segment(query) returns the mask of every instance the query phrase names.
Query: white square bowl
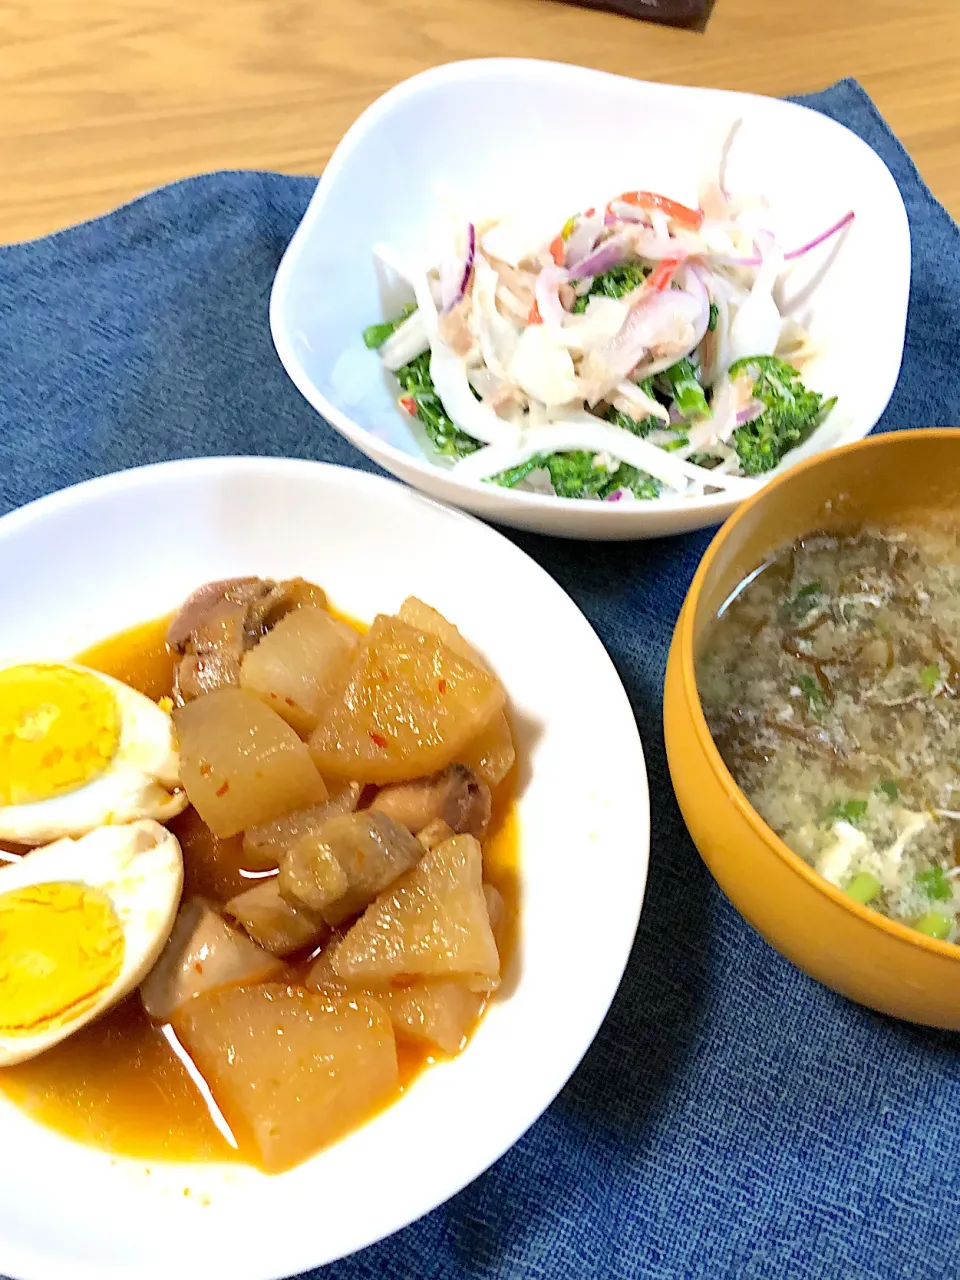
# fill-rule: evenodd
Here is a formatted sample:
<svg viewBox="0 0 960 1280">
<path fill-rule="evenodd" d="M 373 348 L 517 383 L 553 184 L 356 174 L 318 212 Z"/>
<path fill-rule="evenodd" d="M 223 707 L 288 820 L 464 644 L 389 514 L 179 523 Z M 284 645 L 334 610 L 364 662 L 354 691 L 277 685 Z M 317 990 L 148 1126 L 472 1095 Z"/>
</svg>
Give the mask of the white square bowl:
<svg viewBox="0 0 960 1280">
<path fill-rule="evenodd" d="M 438 196 L 446 190 L 474 221 L 530 205 L 555 211 L 559 227 L 571 211 L 625 189 L 655 189 L 695 205 L 702 180 L 717 175 L 723 145 L 736 127 L 726 162 L 725 183 L 734 194 L 761 194 L 768 198 L 784 243 L 803 244 L 852 208 L 857 216 L 845 233 L 795 262 L 781 283 L 780 306 L 805 324 L 823 352 L 807 380 L 839 402 L 828 420 L 783 466 L 826 447 L 862 438 L 875 426 L 893 391 L 902 355 L 910 277 L 910 237 L 905 209 L 894 179 L 878 155 L 852 132 L 815 111 L 780 100 L 740 93 L 648 83 L 577 67 L 527 60 L 495 59 L 451 64 L 416 76 L 384 94 L 352 125 L 331 159 L 277 273 L 269 308 L 274 342 L 288 374 L 306 399 L 355 446 L 387 470 L 431 495 L 501 523 L 574 538 L 630 539 L 660 536 L 718 523 L 738 505 L 729 495 L 608 504 L 524 493 L 454 477 L 447 463 L 424 454 L 423 437 L 396 405 L 397 384 L 382 373 L 377 355 L 363 347 L 362 329 L 395 313 L 410 295 L 374 263 L 373 245 L 387 242 L 406 262 L 434 265 L 448 218 Z"/>
</svg>

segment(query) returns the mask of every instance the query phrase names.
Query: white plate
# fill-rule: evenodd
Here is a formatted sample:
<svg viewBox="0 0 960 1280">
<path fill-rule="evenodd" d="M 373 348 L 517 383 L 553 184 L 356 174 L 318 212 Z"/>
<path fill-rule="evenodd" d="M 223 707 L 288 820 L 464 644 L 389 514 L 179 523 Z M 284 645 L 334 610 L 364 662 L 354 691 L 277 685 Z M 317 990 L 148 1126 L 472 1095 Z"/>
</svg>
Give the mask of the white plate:
<svg viewBox="0 0 960 1280">
<path fill-rule="evenodd" d="M 894 389 L 902 354 L 910 275 L 910 237 L 904 205 L 890 171 L 864 141 L 823 115 L 788 102 L 746 94 L 641 82 L 581 68 L 535 61 L 498 59 L 448 65 L 416 76 L 386 93 L 357 120 L 338 146 L 278 270 L 269 308 L 274 341 L 287 372 L 306 399 L 353 444 L 390 472 L 431 495 L 505 524 L 575 538 L 631 539 L 658 536 L 718 523 L 737 506 L 728 496 L 614 504 L 560 499 L 459 480 L 422 452 L 422 437 L 396 406 L 397 385 L 381 373 L 378 357 L 363 347 L 361 331 L 396 312 L 409 295 L 375 268 L 371 249 L 386 241 L 406 260 L 433 266 L 450 225 L 438 199 L 443 188 L 473 220 L 529 207 L 553 210 L 559 226 L 571 211 L 639 186 L 696 204 L 700 182 L 717 176 L 721 148 L 737 120 L 743 120 L 729 153 L 726 183 L 735 194 L 761 193 L 770 199 L 786 242 L 801 245 L 853 207 L 858 217 L 846 233 L 793 264 L 783 299 L 825 350 L 809 383 L 840 401 L 831 418 L 806 446 L 789 455 L 791 462 L 829 445 L 860 439 L 876 424 Z"/>
<path fill-rule="evenodd" d="M 368 1245 L 441 1203 L 494 1162 L 547 1107 L 588 1048 L 618 986 L 633 939 L 645 886 L 650 821 L 643 756 L 631 707 L 601 643 L 570 599 L 536 564 L 493 530 L 379 477 L 302 460 L 214 459 L 170 463 L 102 478 L 45 498 L 0 520 L 0 577 L 4 617 L 0 661 L 66 656 L 129 625 L 164 614 L 202 581 L 240 574 L 303 575 L 324 585 L 337 605 L 365 620 L 416 592 L 445 613 L 485 652 L 507 686 L 519 723 L 525 782 L 520 800 L 522 936 L 517 968 L 461 1058 L 426 1072 L 394 1107 L 342 1142 L 289 1173 L 270 1178 L 242 1166 L 145 1165 L 85 1148 L 31 1122 L 0 1099 L 0 1274 L 25 1280 L 167 1280 L 173 1268 L 180 1280 L 259 1280 L 292 1275 Z M 583 921 L 600 923 L 571 964 L 570 937 Z M 590 684 L 589 706 L 562 693 L 570 678 Z"/>
</svg>

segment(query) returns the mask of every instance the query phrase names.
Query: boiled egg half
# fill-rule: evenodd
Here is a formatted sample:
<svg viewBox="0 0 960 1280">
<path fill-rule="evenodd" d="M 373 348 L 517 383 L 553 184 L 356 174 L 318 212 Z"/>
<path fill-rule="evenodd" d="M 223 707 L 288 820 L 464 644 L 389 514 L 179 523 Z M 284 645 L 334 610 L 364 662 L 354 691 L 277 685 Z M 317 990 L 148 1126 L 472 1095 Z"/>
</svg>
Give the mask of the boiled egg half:
<svg viewBox="0 0 960 1280">
<path fill-rule="evenodd" d="M 59 837 L 81 835 L 99 826 L 147 818 L 166 821 L 186 806 L 186 795 L 179 787 L 179 760 L 171 717 L 150 699 L 113 678 L 72 663 L 29 663 L 0 669 L 0 839 L 29 845 L 44 844 Z"/>
<path fill-rule="evenodd" d="M 135 988 L 155 964 L 171 932 L 182 892 L 183 866 L 181 850 L 177 839 L 156 821 L 142 820 L 129 825 L 102 827 L 78 839 L 65 839 L 35 850 L 0 869 L 0 1067 L 35 1057 L 100 1015 Z"/>
</svg>

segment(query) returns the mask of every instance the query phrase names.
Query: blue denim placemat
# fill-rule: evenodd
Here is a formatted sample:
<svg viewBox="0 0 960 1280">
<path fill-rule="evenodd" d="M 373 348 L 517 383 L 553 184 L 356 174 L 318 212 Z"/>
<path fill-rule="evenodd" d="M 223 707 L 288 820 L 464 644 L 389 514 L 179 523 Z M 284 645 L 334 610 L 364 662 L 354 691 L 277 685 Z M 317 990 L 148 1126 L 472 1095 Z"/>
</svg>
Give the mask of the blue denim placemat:
<svg viewBox="0 0 960 1280">
<path fill-rule="evenodd" d="M 583 1064 L 552 1108 L 495 1167 L 446 1205 L 391 1239 L 327 1269 L 324 1280 L 444 1280 L 449 1277 L 647 1277 L 943 1280 L 960 1274 L 960 1040 L 871 1015 L 810 981 L 764 944 L 724 900 L 696 856 L 673 801 L 661 737 L 661 695 L 668 642 L 685 591 L 709 533 L 652 543 L 587 545 L 512 534 L 572 594 L 609 649 L 629 692 L 646 748 L 655 820 L 649 886 L 637 941 L 614 1008 Z M 29 244 L 0 249 L 0 512 L 89 476 L 164 459 L 196 455 L 266 453 L 373 467 L 316 416 L 286 378 L 271 344 L 266 313 L 273 272 L 314 188 L 309 179 L 221 172 L 159 190 L 103 219 Z M 960 235 L 857 83 L 846 81 L 802 100 L 853 129 L 880 153 L 901 187 L 913 234 L 913 279 L 902 377 L 880 427 L 960 424 Z M 798 156 L 798 181 L 815 172 L 815 158 Z M 594 921 L 572 945 L 587 947 Z"/>
</svg>

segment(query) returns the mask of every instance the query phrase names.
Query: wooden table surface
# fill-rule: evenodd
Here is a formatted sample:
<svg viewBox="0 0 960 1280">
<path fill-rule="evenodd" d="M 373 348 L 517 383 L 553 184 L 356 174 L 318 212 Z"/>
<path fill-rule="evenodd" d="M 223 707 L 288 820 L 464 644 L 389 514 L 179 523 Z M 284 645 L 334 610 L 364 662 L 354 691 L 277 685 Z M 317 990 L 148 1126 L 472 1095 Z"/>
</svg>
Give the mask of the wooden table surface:
<svg viewBox="0 0 960 1280">
<path fill-rule="evenodd" d="M 223 167 L 252 167 L 318 174 L 351 120 L 387 87 L 431 65 L 471 56 L 518 55 L 572 62 L 643 78 L 739 89 L 778 95 L 816 90 L 847 74 L 860 80 L 907 147 L 936 195 L 960 218 L 960 0 L 717 0 L 705 33 L 672 29 L 544 0 L 187 0 L 0 0 L 0 241 L 28 238 L 100 213 L 153 186 L 189 174 Z"/>
</svg>

